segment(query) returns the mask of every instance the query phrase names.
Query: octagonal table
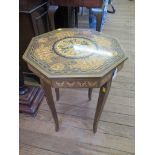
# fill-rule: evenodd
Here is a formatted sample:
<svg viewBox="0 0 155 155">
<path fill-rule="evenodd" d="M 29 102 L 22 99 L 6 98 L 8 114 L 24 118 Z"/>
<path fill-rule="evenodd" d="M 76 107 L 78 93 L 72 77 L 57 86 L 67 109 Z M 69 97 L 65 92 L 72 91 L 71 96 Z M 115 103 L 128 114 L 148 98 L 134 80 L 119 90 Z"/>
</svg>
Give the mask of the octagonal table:
<svg viewBox="0 0 155 155">
<path fill-rule="evenodd" d="M 47 102 L 49 106 L 53 116 L 55 123 L 55 130 L 58 131 L 59 130 L 59 126 L 57 114 L 55 106 L 53 99 L 51 87 L 56 89 L 56 95 L 57 101 L 59 98 L 59 88 L 88 88 L 88 98 L 91 99 L 92 89 L 95 88 L 100 88 L 98 101 L 95 114 L 93 128 L 94 134 L 97 130 L 97 125 L 104 107 L 111 85 L 112 80 L 114 75 L 123 67 L 124 62 L 127 58 L 124 53 L 117 40 L 100 32 L 93 31 L 88 29 L 71 29 L 58 29 L 41 35 L 33 38 L 32 39 L 25 53 L 24 54 L 23 59 L 27 62 L 29 69 L 33 72 L 40 78 L 41 84 L 44 90 Z"/>
</svg>

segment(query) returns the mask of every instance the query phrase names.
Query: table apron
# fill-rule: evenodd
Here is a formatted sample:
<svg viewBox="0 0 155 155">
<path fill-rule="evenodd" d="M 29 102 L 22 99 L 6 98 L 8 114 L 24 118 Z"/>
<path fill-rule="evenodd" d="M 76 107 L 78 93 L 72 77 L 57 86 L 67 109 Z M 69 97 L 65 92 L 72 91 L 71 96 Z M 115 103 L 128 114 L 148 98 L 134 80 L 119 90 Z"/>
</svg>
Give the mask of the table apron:
<svg viewBox="0 0 155 155">
<path fill-rule="evenodd" d="M 115 68 L 113 69 L 108 73 L 102 77 L 88 78 L 82 78 L 84 77 L 76 78 L 49 78 L 45 76 L 40 72 L 29 64 L 28 63 L 28 68 L 34 73 L 41 79 L 43 80 L 50 85 L 51 85 L 52 88 L 99 88 L 101 87 L 112 78 L 114 70 L 115 70 Z M 121 70 L 124 64 L 124 62 L 123 62 L 116 67 L 118 70 L 119 71 Z"/>
<path fill-rule="evenodd" d="M 93 79 L 88 78 L 74 79 L 75 78 L 71 79 L 52 79 L 51 82 L 51 86 L 54 88 L 99 88 L 104 84 L 111 79 L 112 75 L 112 72 L 109 73 L 105 76 L 103 78 L 99 78 Z"/>
</svg>

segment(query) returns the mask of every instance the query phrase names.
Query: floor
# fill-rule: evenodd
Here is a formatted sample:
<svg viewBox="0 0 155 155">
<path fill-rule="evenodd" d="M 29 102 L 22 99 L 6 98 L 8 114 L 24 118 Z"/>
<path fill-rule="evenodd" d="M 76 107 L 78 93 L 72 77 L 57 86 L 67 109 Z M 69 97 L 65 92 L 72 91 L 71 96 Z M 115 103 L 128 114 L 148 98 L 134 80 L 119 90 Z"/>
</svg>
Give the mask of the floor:
<svg viewBox="0 0 155 155">
<path fill-rule="evenodd" d="M 97 133 L 93 134 L 92 130 L 93 122 L 98 95 L 98 89 L 93 89 L 93 96 L 91 101 L 88 101 L 87 93 L 87 89 L 61 89 L 60 92 L 61 98 L 56 104 L 60 125 L 60 132 L 54 132 L 54 125 L 52 116 L 45 100 L 43 102 L 36 117 L 34 118 L 26 115 L 20 114 L 20 155 L 129 155 L 134 154 L 134 150 L 135 144 L 134 140 L 135 134 L 134 128 L 135 124 L 134 120 L 135 110 L 134 106 L 135 104 L 134 100 L 135 96 L 134 92 L 135 80 L 134 69 L 135 63 L 134 59 L 135 55 L 134 46 L 134 1 L 122 0 L 114 0 L 113 3 L 116 10 L 116 14 L 108 14 L 107 22 L 105 26 L 104 33 L 118 38 L 129 59 L 127 60 L 123 69 L 113 81 L 112 86 L 107 103 L 106 104 L 100 120 Z M 88 15 L 86 11 L 83 16 L 79 16 L 79 27 L 88 27 Z"/>
</svg>

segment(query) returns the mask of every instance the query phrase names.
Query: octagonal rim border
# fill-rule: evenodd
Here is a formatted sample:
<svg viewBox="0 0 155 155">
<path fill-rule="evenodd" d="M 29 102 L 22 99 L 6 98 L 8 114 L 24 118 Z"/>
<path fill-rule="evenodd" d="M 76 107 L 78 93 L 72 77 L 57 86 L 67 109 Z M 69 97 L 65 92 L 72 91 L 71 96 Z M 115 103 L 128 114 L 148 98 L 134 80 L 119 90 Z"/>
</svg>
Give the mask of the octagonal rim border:
<svg viewBox="0 0 155 155">
<path fill-rule="evenodd" d="M 51 79 L 54 78 L 90 78 L 88 77 L 93 78 L 101 78 L 103 77 L 109 72 L 113 69 L 117 67 L 120 64 L 128 59 L 128 56 L 127 58 L 126 54 L 119 41 L 120 40 L 114 37 L 109 36 L 111 35 L 106 35 L 101 32 L 95 31 L 93 32 L 96 34 L 98 33 L 104 36 L 110 37 L 111 38 L 115 40 L 116 40 L 116 41 L 119 45 L 123 52 L 125 56 L 125 57 L 121 59 L 116 63 L 112 65 L 107 69 L 101 73 L 96 73 L 96 76 L 95 73 L 87 75 L 70 75 L 72 74 L 68 75 L 52 75 L 47 72 L 40 67 L 34 62 L 28 59 L 27 56 L 26 56 L 29 51 L 30 47 L 32 46 L 33 42 L 36 38 L 38 38 L 42 36 L 46 36 L 48 34 L 54 33 L 55 31 L 59 31 L 71 29 L 73 30 L 75 29 L 80 30 L 77 28 L 62 28 L 61 30 L 59 29 L 54 30 L 37 36 L 33 37 L 30 42 L 27 48 L 22 57 L 24 60 L 36 69 L 41 73 L 47 77 Z M 82 30 L 87 30 L 92 31 L 94 30 L 88 29 L 79 29 Z"/>
</svg>

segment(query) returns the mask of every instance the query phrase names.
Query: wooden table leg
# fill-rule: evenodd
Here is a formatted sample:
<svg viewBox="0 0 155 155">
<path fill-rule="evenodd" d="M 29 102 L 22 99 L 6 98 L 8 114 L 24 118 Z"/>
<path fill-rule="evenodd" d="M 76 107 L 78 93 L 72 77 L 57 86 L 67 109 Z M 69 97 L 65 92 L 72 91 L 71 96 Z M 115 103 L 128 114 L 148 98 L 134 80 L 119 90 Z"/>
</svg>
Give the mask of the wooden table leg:
<svg viewBox="0 0 155 155">
<path fill-rule="evenodd" d="M 58 101 L 60 97 L 59 88 L 55 88 L 56 98 L 57 102 Z"/>
<path fill-rule="evenodd" d="M 96 31 L 97 31 L 101 32 L 100 31 L 102 21 L 103 11 L 98 11 L 100 12 L 96 13 L 97 24 L 96 25 Z"/>
<path fill-rule="evenodd" d="M 110 80 L 100 88 L 98 101 L 95 115 L 94 120 L 93 128 L 93 132 L 96 133 L 98 124 L 98 122 L 102 113 L 106 100 L 108 96 L 111 85 L 112 79 Z"/>
<path fill-rule="evenodd" d="M 58 8 L 58 6 L 54 6 L 49 4 L 48 7 L 48 15 L 50 23 L 50 26 L 51 30 L 54 30 L 55 28 L 54 16 L 56 11 Z"/>
<path fill-rule="evenodd" d="M 88 88 L 88 99 L 91 100 L 92 92 L 93 88 Z"/>
<path fill-rule="evenodd" d="M 75 27 L 78 28 L 78 7 L 73 8 L 75 9 Z"/>
<path fill-rule="evenodd" d="M 41 84 L 44 90 L 46 98 L 46 100 L 52 113 L 55 124 L 55 131 L 58 131 L 59 130 L 59 126 L 57 114 L 54 102 L 52 94 L 52 91 L 51 86 L 44 81 L 43 80 L 39 80 L 41 81 Z"/>
</svg>

